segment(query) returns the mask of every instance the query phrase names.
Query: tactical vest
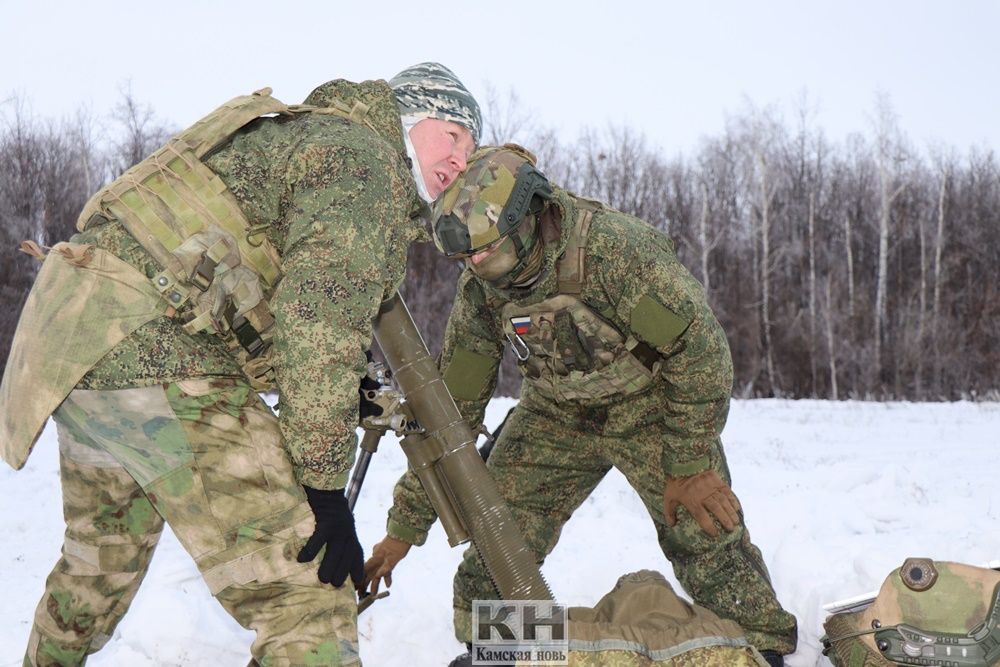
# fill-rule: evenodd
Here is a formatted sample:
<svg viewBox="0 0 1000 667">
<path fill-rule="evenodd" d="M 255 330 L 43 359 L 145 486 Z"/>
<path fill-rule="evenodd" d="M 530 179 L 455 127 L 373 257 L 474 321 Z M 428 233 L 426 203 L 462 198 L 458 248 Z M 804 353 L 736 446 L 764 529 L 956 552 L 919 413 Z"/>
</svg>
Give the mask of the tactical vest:
<svg viewBox="0 0 1000 667">
<path fill-rule="evenodd" d="M 585 257 L 587 240 L 594 213 L 600 209 L 600 204 L 576 198 L 578 217 L 564 253 L 556 263 L 558 293 L 534 305 L 524 306 L 510 301 L 501 307 L 503 331 L 518 359 L 518 366 L 526 381 L 542 395 L 554 401 L 597 402 L 638 392 L 649 386 L 659 374 L 661 362 L 655 350 L 629 333 L 624 333 L 579 298 L 587 282 Z"/>
<path fill-rule="evenodd" d="M 987 667 L 1000 664 L 1000 572 L 986 568 L 912 557 L 886 578 L 876 598 L 864 609 L 833 614 L 825 622 L 824 652 L 837 667 L 890 667 L 894 665 L 938 665 L 944 667 Z"/>
<path fill-rule="evenodd" d="M 357 101 L 352 109 L 341 103 L 329 108 L 285 104 L 272 97 L 268 87 L 233 99 L 173 138 L 167 144 L 94 195 L 85 206 L 76 225 L 79 231 L 117 219 L 163 269 L 150 279 L 167 306 L 167 315 L 181 319 L 186 333 L 209 331 L 223 337 L 254 387 L 261 391 L 273 385 L 274 373 L 269 354 L 275 326 L 269 302 L 282 276 L 281 257 L 264 234 L 267 225 L 251 226 L 230 189 L 201 159 L 257 117 L 274 114 L 323 113 L 363 122 L 369 107 Z"/>
</svg>

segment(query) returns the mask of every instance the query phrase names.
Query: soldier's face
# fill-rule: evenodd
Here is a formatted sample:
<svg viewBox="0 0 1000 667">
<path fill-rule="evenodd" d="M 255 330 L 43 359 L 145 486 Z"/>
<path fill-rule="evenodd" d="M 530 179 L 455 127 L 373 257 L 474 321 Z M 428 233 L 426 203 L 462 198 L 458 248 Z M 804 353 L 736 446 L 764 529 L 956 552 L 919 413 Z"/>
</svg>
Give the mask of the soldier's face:
<svg viewBox="0 0 1000 667">
<path fill-rule="evenodd" d="M 505 236 L 487 247 L 469 257 L 467 261 L 470 268 L 476 275 L 488 281 L 497 281 L 506 276 L 518 266 L 518 258 L 514 245 L 509 236 Z"/>
<path fill-rule="evenodd" d="M 409 136 L 417 157 L 427 190 L 432 198 L 437 199 L 440 195 L 466 167 L 468 159 L 475 147 L 471 133 L 464 127 L 453 122 L 436 119 L 423 119 L 411 128 Z"/>
</svg>

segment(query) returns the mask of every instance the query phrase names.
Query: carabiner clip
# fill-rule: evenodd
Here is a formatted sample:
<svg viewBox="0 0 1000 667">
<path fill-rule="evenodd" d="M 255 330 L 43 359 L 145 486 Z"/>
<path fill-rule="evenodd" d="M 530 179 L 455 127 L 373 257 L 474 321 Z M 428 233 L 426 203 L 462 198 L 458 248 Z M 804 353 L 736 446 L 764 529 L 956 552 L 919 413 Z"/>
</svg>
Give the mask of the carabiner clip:
<svg viewBox="0 0 1000 667">
<path fill-rule="evenodd" d="M 530 349 L 520 336 L 519 334 L 515 333 L 507 335 L 508 340 L 511 344 L 512 349 L 517 358 L 522 362 L 527 360 L 530 355 Z"/>
</svg>

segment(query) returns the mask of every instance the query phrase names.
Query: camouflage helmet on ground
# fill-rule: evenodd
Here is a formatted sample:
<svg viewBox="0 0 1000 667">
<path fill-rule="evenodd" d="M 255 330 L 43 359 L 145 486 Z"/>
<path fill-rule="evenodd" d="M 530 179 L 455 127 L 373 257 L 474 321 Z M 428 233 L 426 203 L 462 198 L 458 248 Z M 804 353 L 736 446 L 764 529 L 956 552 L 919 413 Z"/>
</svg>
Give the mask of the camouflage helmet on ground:
<svg viewBox="0 0 1000 667">
<path fill-rule="evenodd" d="M 1000 572 L 986 568 L 922 558 L 911 558 L 887 577 L 875 599 L 863 609 L 834 614 L 825 620 L 824 652 L 837 667 L 890 667 L 897 664 L 944 665 L 959 667 L 989 667 L 1000 664 Z"/>
<path fill-rule="evenodd" d="M 537 214 L 543 206 L 543 201 L 551 198 L 552 188 L 545 176 L 535 168 L 535 155 L 517 144 L 483 147 L 471 156 L 467 170 L 455 180 L 439 200 L 434 210 L 433 223 L 434 238 L 439 250 L 451 257 L 468 257 L 509 236 L 517 247 L 525 244 L 520 234 L 513 234 L 529 214 Z"/>
</svg>

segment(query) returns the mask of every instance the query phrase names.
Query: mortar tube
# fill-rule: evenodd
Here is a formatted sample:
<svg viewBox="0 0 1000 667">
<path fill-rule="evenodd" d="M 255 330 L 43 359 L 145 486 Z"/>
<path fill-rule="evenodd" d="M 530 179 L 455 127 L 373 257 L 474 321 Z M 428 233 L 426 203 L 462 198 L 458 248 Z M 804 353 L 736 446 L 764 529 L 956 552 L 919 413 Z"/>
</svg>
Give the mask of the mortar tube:
<svg viewBox="0 0 1000 667">
<path fill-rule="evenodd" d="M 409 461 L 410 467 L 416 475 L 436 512 L 448 539 L 450 547 L 455 547 L 470 540 L 470 536 L 461 519 L 456 512 L 455 505 L 441 480 L 434 464 L 441 452 L 433 452 L 433 444 L 419 434 L 412 434 L 404 437 L 400 444 Z"/>
<path fill-rule="evenodd" d="M 423 429 L 426 442 L 420 446 L 432 447 L 435 453 L 433 466 L 454 510 L 468 531 L 502 599 L 511 600 L 552 600 L 552 595 L 540 572 L 533 553 L 527 545 L 475 446 L 476 437 L 462 417 L 399 294 L 382 303 L 374 328 L 375 337 L 393 373 L 398 387 L 405 397 L 409 410 Z"/>
</svg>

